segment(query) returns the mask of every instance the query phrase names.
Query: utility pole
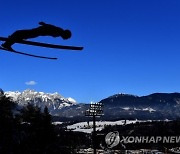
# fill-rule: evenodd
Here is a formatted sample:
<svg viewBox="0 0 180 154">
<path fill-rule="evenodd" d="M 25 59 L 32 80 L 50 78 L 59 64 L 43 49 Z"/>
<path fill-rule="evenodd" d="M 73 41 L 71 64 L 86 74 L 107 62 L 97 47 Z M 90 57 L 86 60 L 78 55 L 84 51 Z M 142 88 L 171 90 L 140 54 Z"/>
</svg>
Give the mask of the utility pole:
<svg viewBox="0 0 180 154">
<path fill-rule="evenodd" d="M 91 102 L 90 107 L 87 111 L 86 109 L 85 116 L 92 117 L 93 119 L 93 132 L 92 136 L 93 144 L 94 154 L 96 154 L 96 117 L 99 117 L 103 115 L 103 111 L 102 107 L 103 109 L 103 104 L 101 103 L 92 103 Z"/>
</svg>

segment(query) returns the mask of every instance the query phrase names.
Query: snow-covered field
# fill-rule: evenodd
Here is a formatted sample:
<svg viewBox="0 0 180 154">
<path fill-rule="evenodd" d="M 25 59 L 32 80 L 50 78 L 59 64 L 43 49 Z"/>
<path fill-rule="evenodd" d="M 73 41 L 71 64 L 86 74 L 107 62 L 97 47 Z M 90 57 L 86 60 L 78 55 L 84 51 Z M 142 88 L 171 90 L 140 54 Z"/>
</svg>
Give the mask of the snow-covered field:
<svg viewBox="0 0 180 154">
<path fill-rule="evenodd" d="M 96 121 L 96 130 L 99 131 L 100 131 L 106 127 L 106 126 L 111 125 L 111 126 L 114 125 L 121 125 L 134 124 L 138 122 L 142 123 L 143 122 L 152 122 L 152 120 L 119 120 L 120 121 Z M 67 130 L 75 131 L 77 132 L 92 133 L 93 131 L 93 122 L 91 121 L 87 122 L 82 122 L 76 123 L 72 125 L 68 125 L 67 128 Z M 59 125 L 63 124 L 63 122 L 53 122 L 54 125 Z M 163 121 L 172 121 L 167 119 L 165 120 Z M 153 120 L 154 121 L 162 121 L 160 120 Z"/>
<path fill-rule="evenodd" d="M 96 124 L 96 128 L 97 132 L 99 129 L 99 131 L 103 129 L 105 129 L 103 128 L 109 125 L 121 125 L 132 124 L 138 122 L 151 122 L 151 120 L 145 120 L 147 121 L 139 120 L 121 120 L 117 121 L 97 121 Z M 67 126 L 67 129 L 70 130 L 75 131 L 88 133 L 92 133 L 93 129 L 93 123 L 91 120 L 88 124 L 88 122 L 82 122 Z"/>
</svg>

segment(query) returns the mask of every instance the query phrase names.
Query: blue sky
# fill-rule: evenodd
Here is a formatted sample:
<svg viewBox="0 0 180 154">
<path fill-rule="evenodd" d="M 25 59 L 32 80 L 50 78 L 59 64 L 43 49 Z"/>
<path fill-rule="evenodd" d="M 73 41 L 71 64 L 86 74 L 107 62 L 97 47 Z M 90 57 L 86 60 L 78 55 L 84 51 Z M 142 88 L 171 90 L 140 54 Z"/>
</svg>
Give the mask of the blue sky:
<svg viewBox="0 0 180 154">
<path fill-rule="evenodd" d="M 38 22 L 42 21 L 72 30 L 72 39 L 64 41 L 60 38 L 40 37 L 33 39 L 35 41 L 66 45 L 84 46 L 83 52 L 50 49 L 17 44 L 13 46 L 16 50 L 30 53 L 60 58 L 56 61 L 38 59 L 1 51 L 0 52 L 0 63 L 1 69 L 0 82 L 0 86 L 4 91 L 15 90 L 23 91 L 27 88 L 46 92 L 58 92 L 66 97 L 72 97 L 79 102 L 99 101 L 104 98 L 117 93 L 126 93 L 138 95 L 145 95 L 156 92 L 180 92 L 180 1 L 176 0 L 85 0 L 18 0 L 14 1 L 10 0 L 2 0 L 0 7 L 1 17 L 0 32 L 0 36 L 7 36 L 18 29 L 30 29 L 38 26 Z"/>
</svg>

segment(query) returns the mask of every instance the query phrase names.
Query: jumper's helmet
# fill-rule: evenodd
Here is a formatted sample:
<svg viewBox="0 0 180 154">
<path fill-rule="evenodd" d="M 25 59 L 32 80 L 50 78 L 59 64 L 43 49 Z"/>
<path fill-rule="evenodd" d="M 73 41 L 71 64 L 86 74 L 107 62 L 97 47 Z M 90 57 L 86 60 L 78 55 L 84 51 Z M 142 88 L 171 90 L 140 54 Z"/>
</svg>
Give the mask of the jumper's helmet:
<svg viewBox="0 0 180 154">
<path fill-rule="evenodd" d="M 64 30 L 63 37 L 62 35 L 63 39 L 69 39 L 72 35 L 72 34 L 70 30 Z"/>
</svg>

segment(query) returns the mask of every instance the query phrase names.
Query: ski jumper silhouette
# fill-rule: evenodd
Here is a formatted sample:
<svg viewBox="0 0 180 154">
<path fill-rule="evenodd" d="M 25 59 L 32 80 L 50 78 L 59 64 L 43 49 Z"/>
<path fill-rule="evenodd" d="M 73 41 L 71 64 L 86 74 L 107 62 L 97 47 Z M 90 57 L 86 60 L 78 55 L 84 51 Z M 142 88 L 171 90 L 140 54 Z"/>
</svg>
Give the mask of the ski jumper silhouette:
<svg viewBox="0 0 180 154">
<path fill-rule="evenodd" d="M 1 46 L 6 49 L 11 50 L 13 50 L 11 46 L 18 41 L 26 40 L 27 39 L 31 38 L 35 38 L 39 36 L 45 36 L 60 37 L 65 40 L 71 38 L 71 31 L 66 29 L 66 30 L 63 29 L 50 24 L 46 24 L 45 22 L 39 22 L 39 27 L 31 29 L 19 30 L 16 31 L 8 37 L 8 38 Z"/>
</svg>

